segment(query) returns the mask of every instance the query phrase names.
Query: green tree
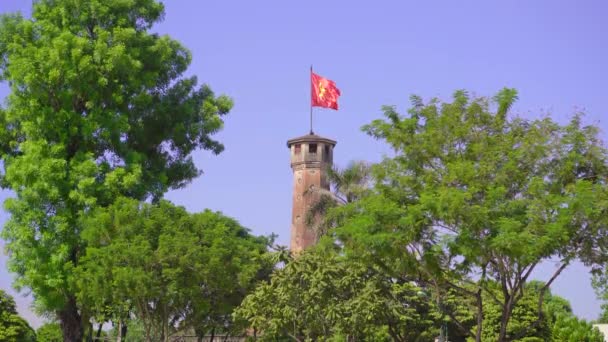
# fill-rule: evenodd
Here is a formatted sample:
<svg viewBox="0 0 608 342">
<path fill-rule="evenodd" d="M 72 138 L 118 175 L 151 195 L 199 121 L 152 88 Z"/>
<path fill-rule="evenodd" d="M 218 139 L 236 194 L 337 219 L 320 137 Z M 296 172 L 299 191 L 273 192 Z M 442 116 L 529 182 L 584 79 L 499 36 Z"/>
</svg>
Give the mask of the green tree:
<svg viewBox="0 0 608 342">
<path fill-rule="evenodd" d="M 395 156 L 375 166 L 373 193 L 352 204 L 331 209 L 346 218 L 334 232 L 332 237 L 355 253 L 368 256 L 396 279 L 407 280 L 422 272 L 423 279 L 438 288 L 449 287 L 471 298 L 476 308 L 477 325 L 476 340 L 481 341 L 484 296 L 500 300 L 499 342 L 516 339 L 521 336 L 508 336 L 507 328 L 515 307 L 525 294 L 525 285 L 537 265 L 548 259 L 557 260 L 559 265 L 540 291 L 535 323 L 517 333 L 523 336 L 542 322 L 542 303 L 546 290 L 572 260 L 579 258 L 588 265 L 603 264 L 606 256 L 601 246 L 608 216 L 605 212 L 608 205 L 606 150 L 599 140 L 597 126 L 583 126 L 580 115 L 574 116 L 569 124 L 561 125 L 548 118 L 533 120 L 508 117 L 509 109 L 517 98 L 515 90 L 503 89 L 492 101 L 486 98 L 472 98 L 464 91 L 456 92 L 450 104 L 435 99 L 425 104 L 419 97 L 412 97 L 413 106 L 404 117 L 393 107 L 383 107 L 387 120 L 377 120 L 364 127 L 364 131 L 376 138 L 385 140 L 395 151 Z M 499 283 L 497 289 L 487 285 L 493 282 Z"/>
<path fill-rule="evenodd" d="M 323 340 L 341 341 L 346 340 L 403 341 L 433 341 L 438 331 L 439 316 L 432 300 L 430 301 L 415 283 L 399 283 L 365 264 L 363 260 L 350 258 L 322 248 L 305 251 L 273 274 L 270 282 L 261 284 L 256 290 L 246 297 L 241 306 L 235 311 L 235 317 L 246 321 L 251 327 L 262 332 L 259 339 L 272 341 L 283 339 L 298 341 Z"/>
<path fill-rule="evenodd" d="M 601 311 L 599 316 L 597 322 L 605 324 L 608 323 L 608 264 L 594 270 L 592 278 L 592 285 L 597 295 L 598 299 L 602 301 L 601 307 Z"/>
<path fill-rule="evenodd" d="M 563 298 L 552 294 L 550 290 L 546 290 L 543 304 L 542 321 L 536 325 L 537 315 L 537 307 L 540 291 L 545 284 L 538 281 L 531 281 L 525 285 L 526 293 L 513 309 L 513 314 L 506 331 L 511 337 L 521 331 L 526 330 L 525 334 L 516 340 L 522 342 L 535 342 L 547 341 L 551 339 L 552 328 L 559 315 L 573 316 L 569 302 Z M 458 342 L 470 341 L 474 340 L 476 329 L 476 304 L 474 298 L 464 296 L 458 291 L 451 289 L 440 295 L 439 309 L 446 317 L 447 328 L 449 341 Z M 501 298 L 491 298 L 488 293 L 483 293 L 483 319 L 481 340 L 489 342 L 496 341 L 500 329 L 501 309 Z M 498 284 L 494 282 L 486 285 L 496 288 Z M 527 330 L 528 326 L 536 324 L 534 328 Z"/>
<path fill-rule="evenodd" d="M 157 201 L 167 190 L 183 187 L 200 173 L 189 154 L 200 147 L 218 154 L 224 147 L 210 136 L 222 127 L 222 117 L 232 106 L 231 100 L 222 96 L 216 98 L 208 86 L 198 87 L 196 77 L 182 77 L 191 60 L 190 52 L 171 37 L 148 33 L 149 29 L 163 18 L 164 6 L 155 0 L 34 0 L 31 20 L 15 15 L 4 15 L 0 21 L 0 78 L 11 86 L 6 108 L 0 111 L 0 158 L 3 163 L 2 185 L 16 194 L 4 204 L 11 216 L 2 232 L 10 256 L 9 267 L 16 275 L 15 287 L 31 289 L 38 307 L 55 314 L 62 327 L 65 341 L 81 341 L 84 327 L 88 325 L 88 308 L 77 306 L 73 275 L 86 246 L 80 234 L 84 228 L 81 219 L 98 206 L 107 206 L 120 196 Z"/>
<path fill-rule="evenodd" d="M 14 299 L 4 291 L 0 289 L 0 341 L 13 342 L 32 342 L 36 341 L 36 335 L 34 331 L 24 319 L 18 315 L 15 304 Z"/>
<path fill-rule="evenodd" d="M 600 324 L 607 324 L 608 322 L 608 307 L 605 303 L 601 305 L 601 311 L 598 318 L 596 322 Z"/>
<path fill-rule="evenodd" d="M 131 315 L 143 324 L 147 340 L 166 341 L 177 330 L 193 329 L 200 338 L 207 333 L 226 332 L 232 327 L 231 314 L 234 307 L 239 305 L 245 295 L 257 280 L 270 272 L 269 258 L 266 254 L 267 239 L 254 237 L 234 220 L 215 212 L 208 211 L 192 214 L 163 200 L 156 204 L 146 204 L 130 199 L 121 199 L 106 209 L 99 209 L 90 215 L 83 235 L 88 244 L 86 254 L 75 271 L 79 291 L 78 299 L 104 318 L 108 309 L 113 315 L 112 320 L 128 327 Z"/>
<path fill-rule="evenodd" d="M 601 342 L 605 341 L 603 334 L 596 328 L 595 328 L 589 323 L 574 316 L 564 315 L 559 315 L 553 328 L 552 342 Z"/>
<path fill-rule="evenodd" d="M 512 336 L 517 334 L 521 331 L 528 330 L 516 341 L 527 342 L 542 342 L 551 340 L 552 327 L 558 315 L 572 314 L 569 308 L 565 308 L 562 304 L 564 300 L 561 297 L 553 296 L 549 290 L 545 291 L 544 308 L 540 323 L 535 324 L 538 317 L 537 308 L 540 290 L 544 287 L 544 283 L 536 281 L 524 285 L 525 294 L 518 302 L 513 309 L 512 316 L 507 327 L 507 331 L 508 335 Z M 488 293 L 484 293 L 484 313 L 483 322 L 482 341 L 496 341 L 500 331 L 500 323 L 502 315 L 502 298 L 491 298 Z M 490 286 L 498 287 L 497 282 Z M 530 326 L 534 326 L 534 329 L 526 329 Z"/>
<path fill-rule="evenodd" d="M 121 342 L 146 342 L 146 334 L 144 326 L 140 320 L 132 318 L 133 319 L 128 320 L 128 333 L 125 337 L 121 335 Z M 112 341 L 116 341 L 120 332 L 119 326 L 115 325 L 108 333 L 109 337 Z"/>
<path fill-rule="evenodd" d="M 45 323 L 37 329 L 37 342 L 62 342 L 63 338 L 61 328 L 58 323 Z"/>
<path fill-rule="evenodd" d="M 318 195 L 318 200 L 313 203 L 306 214 L 306 224 L 315 230 L 320 235 L 324 235 L 328 229 L 337 225 L 337 218 L 327 214 L 331 208 L 353 202 L 359 199 L 368 192 L 370 184 L 370 168 L 368 163 L 360 161 L 348 163 L 346 168 L 342 169 L 336 166 L 329 168 L 326 172 L 326 176 L 330 186 L 330 190 L 319 188 L 314 188 L 305 192 L 316 192 Z"/>
<path fill-rule="evenodd" d="M 507 330 L 508 336 L 521 335 L 514 341 L 525 342 L 566 341 L 595 341 L 596 333 L 590 324 L 577 318 L 573 313 L 569 302 L 565 299 L 551 293 L 550 289 L 545 290 L 541 323 L 536 323 L 538 318 L 537 309 L 539 296 L 546 283 L 534 280 L 525 284 L 525 293 L 514 308 Z M 492 298 L 486 293 L 484 297 L 484 309 L 482 341 L 492 342 L 497 340 L 499 334 L 501 314 L 501 303 Z M 517 333 L 525 330 L 525 335 Z M 490 286 L 499 286 L 496 282 Z M 534 329 L 526 329 L 532 325 Z M 474 307 L 471 312 L 475 312 Z"/>
<path fill-rule="evenodd" d="M 562 329 L 563 322 L 558 323 L 558 319 L 580 321 L 573 313 L 569 302 L 565 299 L 552 293 L 549 289 L 545 290 L 542 312 L 542 320 L 536 324 L 538 317 L 537 309 L 539 296 L 546 283 L 534 280 L 525 284 L 525 293 L 515 306 L 507 330 L 508 336 L 522 335 L 512 341 L 529 342 L 559 341 L 559 337 L 554 337 L 554 331 Z M 457 291 L 451 290 L 443 294 L 440 308 L 447 317 L 449 341 L 458 342 L 473 341 L 475 337 L 476 325 L 476 307 L 474 298 L 464 296 Z M 495 342 L 499 334 L 501 314 L 502 298 L 491 298 L 489 293 L 483 293 L 483 329 L 481 335 L 481 341 L 488 342 Z M 494 281 L 486 285 L 496 288 L 500 285 Z M 590 325 L 587 333 L 592 334 Z M 525 334 L 519 334 L 522 330 Z M 532 330 L 527 328 L 533 326 Z"/>
</svg>

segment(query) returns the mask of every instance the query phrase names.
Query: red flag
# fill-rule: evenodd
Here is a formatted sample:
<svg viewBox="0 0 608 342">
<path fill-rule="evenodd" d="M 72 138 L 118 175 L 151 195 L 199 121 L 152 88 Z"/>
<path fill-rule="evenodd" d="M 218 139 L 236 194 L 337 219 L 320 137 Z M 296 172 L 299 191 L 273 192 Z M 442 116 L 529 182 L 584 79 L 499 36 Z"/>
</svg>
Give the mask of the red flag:
<svg viewBox="0 0 608 342">
<path fill-rule="evenodd" d="M 329 108 L 336 110 L 338 110 L 338 98 L 341 94 L 339 89 L 336 86 L 335 82 L 320 76 L 316 74 L 311 71 L 311 105 L 313 106 Z"/>
</svg>

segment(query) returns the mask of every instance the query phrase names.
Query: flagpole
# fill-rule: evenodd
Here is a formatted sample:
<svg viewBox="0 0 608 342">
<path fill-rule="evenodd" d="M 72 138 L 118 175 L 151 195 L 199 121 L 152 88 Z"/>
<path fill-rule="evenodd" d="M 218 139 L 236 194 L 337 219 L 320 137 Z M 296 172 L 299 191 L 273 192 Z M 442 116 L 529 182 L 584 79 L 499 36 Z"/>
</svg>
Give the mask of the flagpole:
<svg viewBox="0 0 608 342">
<path fill-rule="evenodd" d="M 310 135 L 312 135 L 314 134 L 313 129 L 313 111 L 312 98 L 313 94 L 312 93 L 313 89 L 312 84 L 312 76 L 313 68 L 311 63 L 310 70 L 310 113 Z"/>
</svg>

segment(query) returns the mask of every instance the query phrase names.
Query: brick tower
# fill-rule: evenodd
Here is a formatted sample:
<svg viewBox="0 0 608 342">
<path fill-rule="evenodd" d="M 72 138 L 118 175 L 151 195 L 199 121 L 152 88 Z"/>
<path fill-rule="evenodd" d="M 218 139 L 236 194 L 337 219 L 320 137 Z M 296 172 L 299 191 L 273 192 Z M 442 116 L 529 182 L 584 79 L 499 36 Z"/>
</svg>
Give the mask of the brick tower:
<svg viewBox="0 0 608 342">
<path fill-rule="evenodd" d="M 317 200 L 319 196 L 317 192 L 306 190 L 317 188 L 323 188 L 329 191 L 329 183 L 326 178 L 326 170 L 332 165 L 333 159 L 333 149 L 336 144 L 336 141 L 316 135 L 311 133 L 311 134 L 292 139 L 286 143 L 290 151 L 291 166 L 294 177 L 290 249 L 293 253 L 298 253 L 317 242 L 317 237 L 314 231 L 306 225 L 306 217 L 308 208 Z"/>
</svg>

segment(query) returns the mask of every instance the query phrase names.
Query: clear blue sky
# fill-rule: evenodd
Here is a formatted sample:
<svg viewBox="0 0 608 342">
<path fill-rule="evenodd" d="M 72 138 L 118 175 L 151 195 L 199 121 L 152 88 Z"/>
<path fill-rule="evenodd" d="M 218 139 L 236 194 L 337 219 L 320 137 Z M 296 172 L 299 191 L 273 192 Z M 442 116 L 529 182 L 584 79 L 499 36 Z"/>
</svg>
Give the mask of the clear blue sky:
<svg viewBox="0 0 608 342">
<path fill-rule="evenodd" d="M 360 127 L 381 116 L 380 105 L 389 104 L 406 111 L 409 94 L 448 99 L 455 89 L 464 88 L 478 95 L 492 95 L 504 86 L 518 88 L 521 99 L 513 110 L 524 118 L 548 114 L 562 122 L 577 110 L 585 110 L 587 122 L 601 125 L 605 139 L 607 125 L 604 119 L 608 86 L 608 20 L 608 3 L 600 0 L 576 1 L 551 0 L 477 1 L 283 1 L 242 1 L 167 1 L 165 21 L 154 28 L 157 32 L 169 34 L 192 50 L 193 62 L 189 71 L 218 92 L 230 95 L 235 101 L 234 109 L 227 118 L 224 131 L 217 136 L 226 146 L 226 151 L 218 157 L 196 152 L 195 161 L 206 173 L 183 190 L 170 192 L 166 197 L 194 212 L 208 207 L 234 217 L 258 234 L 279 233 L 281 243 L 288 243 L 292 182 L 286 140 L 308 132 L 309 88 L 308 69 L 311 63 L 317 72 L 336 81 L 342 92 L 339 111 L 317 110 L 315 132 L 339 141 L 335 151 L 335 163 L 343 165 L 354 158 L 377 162 L 389 149 L 360 132 Z M 552 290 L 570 300 L 576 314 L 588 319 L 597 318 L 599 305 L 591 288 L 587 271 L 581 265 L 572 265 L 555 283 Z M 21 11 L 28 15 L 31 0 L 0 0 L 0 13 Z M 5 269 L 3 255 L 0 259 L 0 287 L 9 289 L 11 280 Z M 543 280 L 554 265 L 546 263 L 536 275 Z M 19 298 L 20 310 L 26 314 L 28 298 Z M 6 96 L 7 90 L 4 85 L 0 90 L 0 98 Z M 11 194 L 3 192 L 0 200 Z"/>
</svg>

